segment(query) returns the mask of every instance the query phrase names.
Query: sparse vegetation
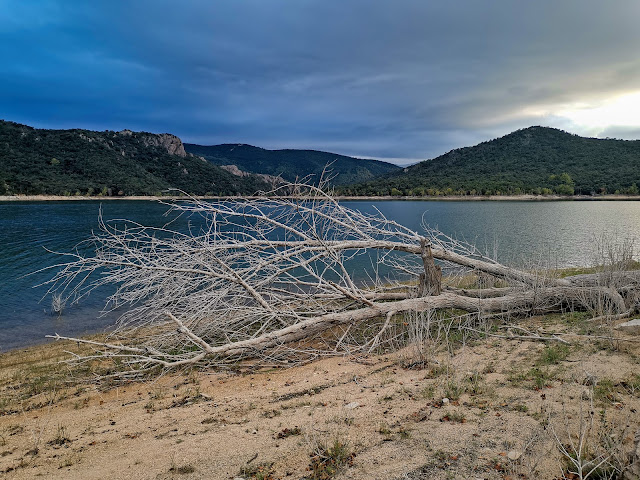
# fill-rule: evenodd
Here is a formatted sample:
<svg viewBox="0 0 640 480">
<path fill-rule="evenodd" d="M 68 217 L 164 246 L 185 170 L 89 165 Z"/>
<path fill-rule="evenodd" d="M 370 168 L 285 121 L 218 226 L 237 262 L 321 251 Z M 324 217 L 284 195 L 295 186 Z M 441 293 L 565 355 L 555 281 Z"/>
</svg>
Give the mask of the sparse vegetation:
<svg viewBox="0 0 640 480">
<path fill-rule="evenodd" d="M 456 379 L 452 378 L 453 379 L 448 380 L 445 386 L 444 392 L 444 396 L 450 400 L 455 401 L 459 400 L 460 396 L 464 391 L 464 387 Z"/>
<path fill-rule="evenodd" d="M 432 385 L 427 385 L 422 388 L 420 392 L 421 398 L 429 400 L 434 398 L 436 389 L 435 385 L 430 384 Z"/>
<path fill-rule="evenodd" d="M 476 371 L 471 373 L 466 379 L 465 391 L 471 395 L 480 395 L 486 392 L 487 388 L 486 383 L 484 376 L 480 373 Z"/>
<path fill-rule="evenodd" d="M 538 363 L 541 365 L 556 365 L 563 361 L 568 357 L 570 353 L 570 349 L 568 345 L 560 344 L 556 345 L 546 345 L 541 353 L 541 357 Z"/>
<path fill-rule="evenodd" d="M 275 480 L 275 477 L 273 475 L 273 462 L 264 462 L 254 465 L 246 465 L 242 467 L 240 471 L 240 475 L 247 480 Z"/>
<path fill-rule="evenodd" d="M 597 479 L 607 479 L 611 480 L 620 479 L 634 460 L 629 448 L 625 443 L 629 424 L 625 422 L 620 423 L 610 420 L 605 409 L 596 414 L 591 395 L 587 401 L 580 400 L 579 410 L 577 414 L 568 414 L 564 403 L 558 418 L 549 420 L 549 425 L 556 443 L 557 448 L 561 454 L 565 465 L 563 478 L 570 478 L 578 480 Z"/>
<path fill-rule="evenodd" d="M 332 478 L 346 466 L 350 465 L 356 454 L 352 451 L 347 443 L 339 439 L 335 439 L 327 445 L 321 443 L 316 446 L 310 455 L 311 459 L 308 469 L 310 472 L 309 480 L 327 480 Z"/>
<path fill-rule="evenodd" d="M 615 383 L 614 381 L 608 378 L 601 378 L 597 380 L 597 382 L 593 388 L 593 396 L 594 400 L 601 402 L 605 402 L 609 404 L 615 402 L 619 402 L 620 398 L 619 391 L 620 385 Z"/>
<path fill-rule="evenodd" d="M 287 438 L 291 436 L 297 436 L 302 434 L 302 431 L 300 427 L 296 426 L 292 428 L 286 428 L 277 433 L 276 438 L 281 439 Z"/>
<path fill-rule="evenodd" d="M 447 411 L 441 418 L 441 421 L 460 423 L 466 423 L 466 418 L 464 414 L 460 412 L 456 411 L 451 412 Z"/>
<path fill-rule="evenodd" d="M 379 427 L 377 432 L 383 435 L 390 435 L 392 432 L 389 426 L 386 422 L 382 422 Z"/>
<path fill-rule="evenodd" d="M 534 367 L 526 371 L 516 369 L 511 371 L 507 379 L 515 386 L 526 384 L 531 388 L 536 390 L 540 390 L 551 385 L 551 383 L 556 377 L 556 373 L 547 367 Z"/>
<path fill-rule="evenodd" d="M 54 438 L 48 442 L 50 445 L 61 446 L 71 442 L 67 435 L 66 428 L 62 425 L 58 425 L 56 434 Z"/>
</svg>

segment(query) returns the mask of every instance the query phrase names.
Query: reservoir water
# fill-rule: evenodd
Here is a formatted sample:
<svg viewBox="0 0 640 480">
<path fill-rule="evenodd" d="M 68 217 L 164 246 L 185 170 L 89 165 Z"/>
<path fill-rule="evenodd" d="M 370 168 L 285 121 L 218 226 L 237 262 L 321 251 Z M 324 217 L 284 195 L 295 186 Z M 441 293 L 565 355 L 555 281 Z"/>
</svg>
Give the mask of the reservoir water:
<svg viewBox="0 0 640 480">
<path fill-rule="evenodd" d="M 60 257 L 46 250 L 68 252 L 98 228 L 98 215 L 101 207 L 105 220 L 123 218 L 151 226 L 162 226 L 169 220 L 164 215 L 168 206 L 150 201 L 70 201 L 66 202 L 0 202 L 0 352 L 45 341 L 44 335 L 56 333 L 74 336 L 101 330 L 114 322 L 117 312 L 100 317 L 100 310 L 104 305 L 104 295 L 91 295 L 79 304 L 66 308 L 62 316 L 51 315 L 51 298 L 42 299 L 48 288 L 35 286 L 51 278 L 54 272 L 50 270 L 32 273 L 60 262 Z M 379 201 L 364 200 L 343 202 L 349 207 L 368 212 L 378 209 L 386 216 L 420 232 L 423 223 L 436 227 L 443 233 L 474 244 L 484 253 L 497 256 L 498 260 L 514 265 L 542 264 L 557 266 L 587 266 L 593 263 L 598 239 L 604 235 L 616 242 L 632 240 L 637 248 L 640 244 L 640 202 L 627 201 Z M 190 219 L 181 218 L 171 226 L 175 229 L 187 229 Z"/>
</svg>

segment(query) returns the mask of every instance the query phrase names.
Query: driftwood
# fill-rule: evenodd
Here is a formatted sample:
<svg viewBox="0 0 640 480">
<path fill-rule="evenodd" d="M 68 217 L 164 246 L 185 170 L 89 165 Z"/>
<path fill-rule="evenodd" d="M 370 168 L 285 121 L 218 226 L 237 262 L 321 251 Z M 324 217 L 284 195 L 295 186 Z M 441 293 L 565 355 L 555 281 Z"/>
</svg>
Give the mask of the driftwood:
<svg viewBox="0 0 640 480">
<path fill-rule="evenodd" d="M 156 366 L 173 367 L 187 364 L 222 365 L 226 362 L 254 358 L 284 359 L 283 352 L 314 351 L 319 354 L 338 354 L 359 349 L 367 351 L 380 344 L 396 318 L 410 312 L 440 311 L 469 312 L 478 320 L 496 313 L 519 315 L 577 309 L 590 311 L 595 315 L 617 315 L 632 309 L 640 277 L 635 271 L 604 275 L 582 275 L 561 279 L 508 267 L 480 254 L 473 246 L 463 244 L 427 227 L 422 235 L 378 214 L 370 215 L 349 209 L 318 188 L 295 184 L 271 193 L 271 197 L 208 203 L 195 200 L 171 206 L 171 212 L 192 217 L 194 224 L 189 233 L 163 228 L 150 228 L 130 222 L 106 224 L 100 219 L 101 232 L 87 241 L 92 253 L 84 255 L 86 244 L 69 255 L 50 282 L 50 291 L 77 301 L 100 286 L 116 285 L 116 292 L 107 299 L 107 310 L 129 305 L 107 343 L 73 339 L 96 347 L 95 355 L 76 356 L 78 362 L 108 356 L 122 358 L 136 372 Z M 480 274 L 502 280 L 503 288 L 464 289 L 443 286 L 443 269 L 451 275 Z M 327 332 L 332 332 L 338 341 L 327 346 Z M 363 265 L 363 258 L 370 260 L 367 270 Z M 273 197 L 286 192 L 286 197 Z"/>
</svg>

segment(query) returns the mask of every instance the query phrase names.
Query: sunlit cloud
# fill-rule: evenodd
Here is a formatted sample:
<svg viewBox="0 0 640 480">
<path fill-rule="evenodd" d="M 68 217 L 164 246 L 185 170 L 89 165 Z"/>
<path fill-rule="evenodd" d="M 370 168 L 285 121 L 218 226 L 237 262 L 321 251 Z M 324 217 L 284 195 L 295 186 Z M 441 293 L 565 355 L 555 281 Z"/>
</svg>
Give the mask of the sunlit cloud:
<svg viewBox="0 0 640 480">
<path fill-rule="evenodd" d="M 554 118 L 557 123 L 563 123 L 575 133 L 597 137 L 602 136 L 606 132 L 614 130 L 625 131 L 635 131 L 640 129 L 640 92 L 633 92 L 596 101 L 584 102 L 576 102 L 569 104 L 540 107 L 528 107 L 524 109 L 524 114 L 544 118 Z"/>
<path fill-rule="evenodd" d="M 601 105 L 593 106 L 589 105 L 558 112 L 558 115 L 567 118 L 579 128 L 591 131 L 597 136 L 601 134 L 606 129 L 613 127 L 640 127 L 640 92 L 628 94 L 603 102 Z"/>
</svg>

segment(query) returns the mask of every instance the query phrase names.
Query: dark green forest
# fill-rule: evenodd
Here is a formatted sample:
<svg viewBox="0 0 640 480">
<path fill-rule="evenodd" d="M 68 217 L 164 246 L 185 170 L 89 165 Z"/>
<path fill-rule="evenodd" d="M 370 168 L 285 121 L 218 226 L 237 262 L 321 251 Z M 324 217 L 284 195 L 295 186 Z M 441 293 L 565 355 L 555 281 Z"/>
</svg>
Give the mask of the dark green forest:
<svg viewBox="0 0 640 480">
<path fill-rule="evenodd" d="M 33 194 L 111 196 L 176 194 L 169 189 L 178 189 L 193 195 L 224 195 L 251 194 L 272 188 L 257 175 L 235 176 L 218 165 L 236 165 L 241 171 L 279 176 L 289 181 L 305 178 L 315 183 L 328 165 L 337 193 L 346 195 L 395 196 L 559 194 L 563 195 L 638 194 L 640 183 L 640 141 L 586 138 L 548 127 L 530 127 L 472 147 L 456 149 L 438 157 L 404 169 L 385 162 L 365 160 L 312 150 L 267 150 L 253 146 L 228 144 L 212 146 L 185 144 L 186 154 L 178 137 L 141 132 L 37 129 L 11 122 L 0 121 L 0 195 Z M 170 155 L 177 143 L 180 151 Z M 167 140 L 175 143 L 169 147 Z"/>
<path fill-rule="evenodd" d="M 354 195 L 512 195 L 527 194 L 592 195 L 622 193 L 636 195 L 640 184 L 640 141 L 585 138 L 556 129 L 544 127 L 530 127 L 475 146 L 456 149 L 434 159 L 425 161 L 396 173 L 367 182 L 340 188 L 338 193 Z"/>
<path fill-rule="evenodd" d="M 217 165 L 235 165 L 241 170 L 249 172 L 279 176 L 288 181 L 294 181 L 311 175 L 310 180 L 314 184 L 320 177 L 325 167 L 329 166 L 332 185 L 342 185 L 367 181 L 385 174 L 401 170 L 393 164 L 376 160 L 365 160 L 331 153 L 312 150 L 270 150 L 243 144 L 228 144 L 208 146 L 185 144 L 186 151 L 203 157 Z"/>
<path fill-rule="evenodd" d="M 0 195 L 22 194 L 81 195 L 101 195 L 106 196 L 175 194 L 167 189 L 178 189 L 190 194 L 201 195 L 222 195 L 251 194 L 271 187 L 255 176 L 238 177 L 193 155 L 182 156 L 169 154 L 167 148 L 157 144 L 160 136 L 142 132 L 118 132 L 110 131 L 98 132 L 86 130 L 53 130 L 37 129 L 11 122 L 0 121 Z"/>
</svg>

